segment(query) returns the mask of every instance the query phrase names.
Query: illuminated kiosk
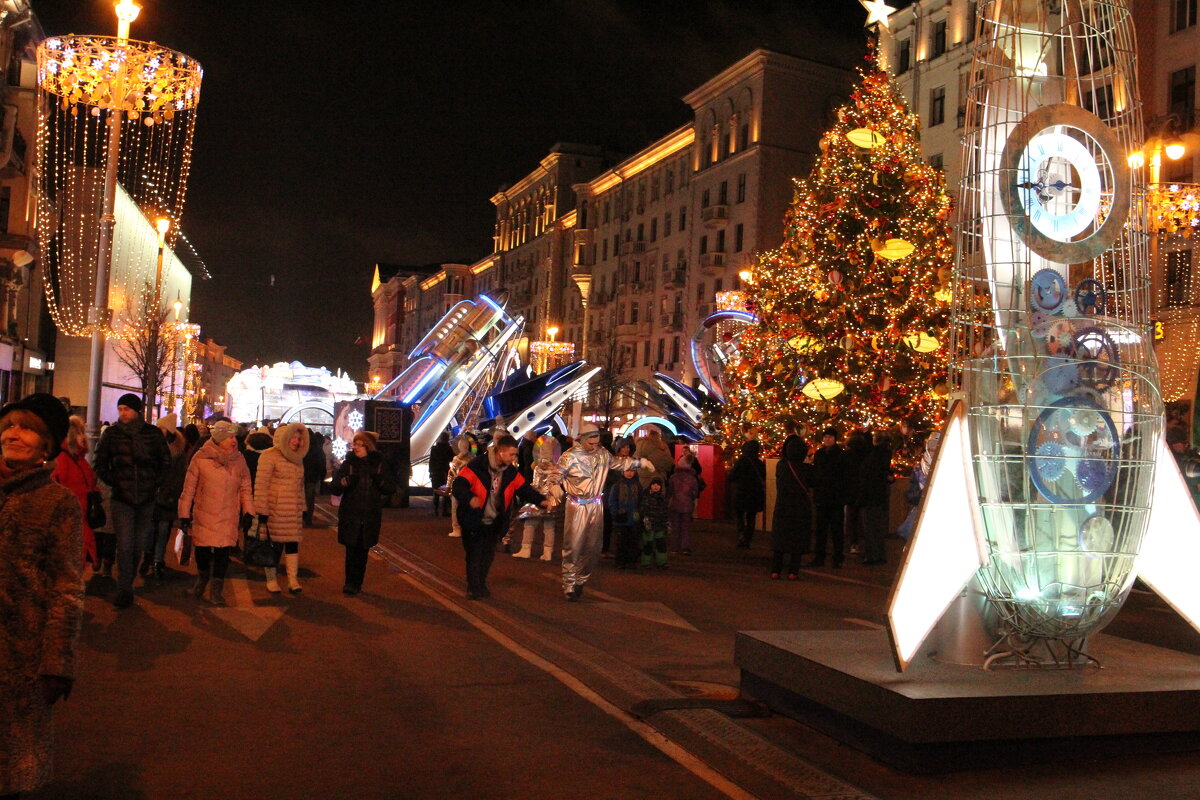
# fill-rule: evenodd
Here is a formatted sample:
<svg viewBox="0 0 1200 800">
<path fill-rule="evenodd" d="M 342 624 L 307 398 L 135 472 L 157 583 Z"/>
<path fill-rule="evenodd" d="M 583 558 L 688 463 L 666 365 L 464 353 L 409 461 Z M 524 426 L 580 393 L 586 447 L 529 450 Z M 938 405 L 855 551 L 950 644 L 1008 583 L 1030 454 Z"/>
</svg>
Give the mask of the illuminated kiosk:
<svg viewBox="0 0 1200 800">
<path fill-rule="evenodd" d="M 335 403 L 360 397 L 358 385 L 341 370 L 334 374 L 324 367 L 314 368 L 295 361 L 245 369 L 233 376 L 226 386 L 226 415 L 234 422 L 247 425 L 257 425 L 268 419 L 282 425 L 296 420 L 324 434 L 333 432 Z"/>
<path fill-rule="evenodd" d="M 911 540 L 888 604 L 888 629 L 877 633 L 785 632 L 739 634 L 735 653 L 745 690 L 905 768 L 936 769 L 980 758 L 1045 757 L 1078 750 L 1083 736 L 1090 756 L 1170 745 L 1200 749 L 1200 658 L 1100 634 L 1140 576 L 1194 626 L 1200 621 L 1200 520 L 1163 438 L 1163 409 L 1151 336 L 1149 276 L 1143 175 L 1125 162 L 1142 139 L 1132 18 L 1124 0 L 980 0 L 965 129 L 953 324 L 956 397 Z"/>
</svg>

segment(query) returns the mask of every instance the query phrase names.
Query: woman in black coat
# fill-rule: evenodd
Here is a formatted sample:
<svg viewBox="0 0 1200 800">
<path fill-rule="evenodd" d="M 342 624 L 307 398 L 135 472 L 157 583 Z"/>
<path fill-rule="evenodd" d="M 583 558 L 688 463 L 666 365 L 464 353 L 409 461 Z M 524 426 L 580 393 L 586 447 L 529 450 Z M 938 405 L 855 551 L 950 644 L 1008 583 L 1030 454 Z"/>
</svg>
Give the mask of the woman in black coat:
<svg viewBox="0 0 1200 800">
<path fill-rule="evenodd" d="M 789 555 L 787 575 L 788 581 L 797 579 L 801 556 L 810 550 L 815 511 L 812 488 L 813 480 L 813 466 L 804 462 L 809 451 L 806 443 L 793 431 L 784 441 L 780 460 L 776 468 L 776 494 L 771 537 L 773 556 L 771 579 L 778 579 L 781 573 L 785 554 Z"/>
<path fill-rule="evenodd" d="M 756 441 L 751 440 L 743 443 L 741 447 L 741 453 L 729 475 L 729 479 L 735 484 L 733 502 L 738 534 L 737 548 L 748 548 L 755 529 L 756 516 L 765 510 L 766 494 L 765 490 L 766 472 L 765 464 L 760 457 L 761 445 Z"/>
<path fill-rule="evenodd" d="M 395 492 L 395 484 L 388 466 L 380 453 L 376 450 L 374 434 L 359 430 L 352 439 L 352 451 L 338 468 L 332 481 L 331 492 L 342 497 L 339 507 L 338 524 L 338 541 L 346 547 L 344 595 L 356 595 L 361 589 L 369 552 L 379 539 L 384 502 Z"/>
</svg>

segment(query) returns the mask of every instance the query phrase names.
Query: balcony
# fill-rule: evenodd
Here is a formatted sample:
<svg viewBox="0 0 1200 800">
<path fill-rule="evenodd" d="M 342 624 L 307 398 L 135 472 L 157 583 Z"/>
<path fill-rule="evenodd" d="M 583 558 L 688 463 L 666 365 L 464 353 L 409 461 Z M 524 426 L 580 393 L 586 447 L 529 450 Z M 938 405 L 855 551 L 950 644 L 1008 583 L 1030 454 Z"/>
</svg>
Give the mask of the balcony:
<svg viewBox="0 0 1200 800">
<path fill-rule="evenodd" d="M 650 323 L 648 319 L 634 323 L 626 323 L 617 325 L 615 332 L 618 337 L 647 337 L 650 333 Z"/>
<path fill-rule="evenodd" d="M 620 254 L 623 255 L 637 254 L 644 253 L 646 249 L 646 243 L 643 241 L 628 241 L 622 243 L 620 249 Z"/>
<path fill-rule="evenodd" d="M 682 329 L 683 325 L 683 312 L 677 311 L 675 312 L 660 314 L 660 327 L 666 332 L 676 332 Z"/>
<path fill-rule="evenodd" d="M 729 218 L 729 207 L 726 205 L 711 205 L 701 210 L 701 220 L 705 228 L 721 228 L 727 225 Z"/>
<path fill-rule="evenodd" d="M 664 273 L 663 284 L 663 289 L 677 289 L 685 287 L 687 281 L 686 270 L 677 268 Z"/>
<path fill-rule="evenodd" d="M 701 269 L 707 272 L 722 270 L 725 268 L 727 261 L 727 254 L 724 252 L 715 251 L 702 254 L 700 257 L 700 263 Z"/>
</svg>

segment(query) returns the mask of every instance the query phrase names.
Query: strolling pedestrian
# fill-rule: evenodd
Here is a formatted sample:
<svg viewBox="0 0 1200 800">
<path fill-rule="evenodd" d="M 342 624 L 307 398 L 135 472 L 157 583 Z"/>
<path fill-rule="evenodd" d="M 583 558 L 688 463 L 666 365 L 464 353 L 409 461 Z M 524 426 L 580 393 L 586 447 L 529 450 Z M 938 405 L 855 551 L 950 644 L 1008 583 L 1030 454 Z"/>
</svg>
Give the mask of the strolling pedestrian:
<svg viewBox="0 0 1200 800">
<path fill-rule="evenodd" d="M 101 571 L 101 560 L 98 553 L 96 536 L 87 520 L 88 495 L 97 489 L 97 478 L 87 460 L 88 448 L 84 420 L 77 416 L 69 417 L 68 432 L 55 459 L 51 479 L 70 490 L 79 502 L 82 517 L 81 530 L 85 564 L 91 564 L 94 571 Z"/>
<path fill-rule="evenodd" d="M 331 486 L 331 493 L 342 498 L 338 508 L 338 540 L 345 548 L 343 593 L 350 596 L 357 595 L 362 589 L 370 549 L 378 543 L 382 521 L 382 510 L 387 500 L 395 491 L 395 482 L 383 456 L 376 448 L 376 434 L 360 430 L 353 435 L 351 451 L 336 471 Z"/>
<path fill-rule="evenodd" d="M 540 537 L 542 547 L 541 561 L 552 561 L 563 514 L 561 501 L 563 497 L 561 472 L 558 467 L 557 462 L 561 455 L 561 448 L 557 440 L 549 433 L 538 438 L 533 451 L 532 486 L 543 495 L 554 500 L 554 507 L 545 510 L 534 504 L 527 504 L 519 510 L 519 516 L 523 518 L 522 543 L 514 557 L 531 558 Z"/>
<path fill-rule="evenodd" d="M 807 463 L 808 448 L 789 419 L 784 428 L 789 432 L 783 444 L 780 460 L 776 467 L 776 491 L 771 534 L 772 561 L 771 578 L 777 580 L 783 574 L 785 555 L 787 558 L 787 580 L 798 579 L 801 556 L 807 552 L 811 543 L 813 520 L 815 515 L 814 498 L 811 487 L 814 467 Z"/>
<path fill-rule="evenodd" d="M 618 569 L 625 569 L 636 565 L 641 553 L 644 527 L 641 516 L 643 491 L 637 470 L 629 469 L 614 472 L 604 497 L 604 504 L 612 524 L 614 566 Z"/>
<path fill-rule="evenodd" d="M 858 503 L 861 462 L 872 447 L 870 432 L 861 429 L 851 432 L 847 438 L 847 445 L 844 455 L 843 473 L 845 478 L 841 486 L 844 497 L 844 538 L 850 554 L 858 555 L 862 553 L 860 510 Z"/>
<path fill-rule="evenodd" d="M 559 459 L 559 466 L 563 473 L 563 487 L 566 501 L 562 563 L 562 586 L 565 600 L 578 601 L 599 560 L 603 528 L 603 492 L 610 469 L 620 472 L 639 469 L 641 462 L 635 458 L 615 456 L 600 446 L 600 430 L 592 423 L 582 423 L 575 444 Z"/>
<path fill-rule="evenodd" d="M 894 479 L 891 467 L 891 453 L 890 438 L 886 432 L 876 432 L 873 438 L 873 447 L 864 457 L 860 465 L 857 504 L 860 511 L 860 527 L 863 550 L 863 564 L 882 564 L 886 562 L 885 540 L 888 522 L 888 506 L 890 486 Z"/>
<path fill-rule="evenodd" d="M 309 446 L 303 458 L 305 498 L 305 509 L 302 515 L 302 524 L 306 527 L 311 527 L 313 523 L 317 493 L 326 476 L 327 467 L 322 446 L 324 437 L 318 432 L 310 430 L 310 437 Z"/>
<path fill-rule="evenodd" d="M 729 475 L 730 481 L 734 483 L 733 503 L 738 537 L 736 547 L 744 549 L 749 548 L 755 531 L 757 515 L 765 510 L 765 489 L 766 473 L 765 464 L 760 457 L 761 445 L 757 440 L 749 439 L 742 443 L 739 457 Z"/>
<path fill-rule="evenodd" d="M 165 577 L 165 552 L 176 526 L 178 502 L 181 495 L 189 462 L 183 436 L 176 426 L 174 413 L 160 419 L 156 424 L 163 432 L 171 457 L 170 463 L 157 490 L 153 524 L 140 570 L 142 577 L 152 574 L 160 581 Z"/>
<path fill-rule="evenodd" d="M 835 427 L 829 427 L 822 432 L 820 447 L 813 456 L 813 498 L 816 508 L 813 554 L 810 566 L 821 567 L 825 565 L 827 553 L 832 544 L 832 564 L 836 569 L 844 563 L 845 532 L 845 507 L 851 498 L 847 494 L 847 475 L 848 461 L 845 450 L 839 444 L 840 433 Z"/>
<path fill-rule="evenodd" d="M 283 557 L 290 593 L 298 594 L 303 590 L 299 580 L 299 548 L 303 538 L 303 514 L 305 507 L 303 458 L 309 448 L 310 436 L 307 427 L 300 422 L 292 422 L 278 428 L 273 436 L 273 447 L 260 457 L 254 487 L 254 502 L 260 525 L 267 525 L 271 541 L 283 544 Z M 266 567 L 266 589 L 273 594 L 281 592 L 277 579 L 277 567 Z"/>
<path fill-rule="evenodd" d="M 670 476 L 668 484 L 668 498 L 670 551 L 687 555 L 691 555 L 691 525 L 696 504 L 702 490 L 702 481 L 693 467 L 694 457 L 691 452 L 685 450 L 680 456 L 675 469 Z"/>
<path fill-rule="evenodd" d="M 112 488 L 110 511 L 117 539 L 118 589 L 113 605 L 123 610 L 134 603 L 133 585 L 152 527 L 158 489 L 170 464 L 171 456 L 163 431 L 143 420 L 143 400 L 133 393 L 127 393 L 118 398 L 118 420 L 104 432 L 97 445 L 94 460 L 94 467 L 99 478 Z"/>
<path fill-rule="evenodd" d="M 200 600 L 209 586 L 209 602 L 215 606 L 224 606 L 223 588 L 231 553 L 238 543 L 239 530 L 248 530 L 255 511 L 255 505 L 248 467 L 237 446 L 236 425 L 222 421 L 212 424 L 209 440 L 195 453 L 188 466 L 177 507 L 177 514 L 182 528 L 191 532 L 197 569 L 197 577 L 190 593 Z"/>
<path fill-rule="evenodd" d="M 512 436 L 502 435 L 482 454 L 460 469 L 451 488 L 457 501 L 457 513 L 460 524 L 466 563 L 467 598 L 472 600 L 490 597 L 487 579 L 499 539 L 507 531 L 514 498 L 550 509 L 553 502 L 526 483 L 516 467 L 518 443 Z"/>
<path fill-rule="evenodd" d="M 261 426 L 246 437 L 243 453 L 251 476 L 252 485 L 256 480 L 258 463 L 261 456 L 272 448 L 274 444 L 273 436 L 266 427 Z"/>
<path fill-rule="evenodd" d="M 642 469 L 639 476 L 643 488 L 647 488 L 652 477 L 659 477 L 665 484 L 674 467 L 674 458 L 670 448 L 663 438 L 660 430 L 657 425 L 649 424 L 646 428 L 646 435 L 639 439 L 632 454 L 641 459 L 643 464 L 651 466 L 652 470 Z"/>
<path fill-rule="evenodd" d="M 639 564 L 643 569 L 653 566 L 663 569 L 668 567 L 668 560 L 666 540 L 668 523 L 668 501 L 665 482 L 662 478 L 654 476 L 643 493 L 641 507 L 641 548 Z"/>
<path fill-rule="evenodd" d="M 455 455 L 455 451 L 451 445 L 449 431 L 443 431 L 431 449 L 429 457 L 429 471 L 431 486 L 433 490 L 433 507 L 432 511 L 434 516 L 449 516 L 451 503 L 449 495 L 440 492 L 447 484 L 447 480 L 450 467 Z"/>
<path fill-rule="evenodd" d="M 0 408 L 0 507 L 4 508 L 0 518 L 0 796 L 11 797 L 40 788 L 52 778 L 53 706 L 70 695 L 75 673 L 75 650 L 83 613 L 83 543 L 80 505 L 70 489 L 51 480 L 52 465 L 68 432 L 68 415 L 62 403 L 50 394 L 36 393 Z"/>
</svg>

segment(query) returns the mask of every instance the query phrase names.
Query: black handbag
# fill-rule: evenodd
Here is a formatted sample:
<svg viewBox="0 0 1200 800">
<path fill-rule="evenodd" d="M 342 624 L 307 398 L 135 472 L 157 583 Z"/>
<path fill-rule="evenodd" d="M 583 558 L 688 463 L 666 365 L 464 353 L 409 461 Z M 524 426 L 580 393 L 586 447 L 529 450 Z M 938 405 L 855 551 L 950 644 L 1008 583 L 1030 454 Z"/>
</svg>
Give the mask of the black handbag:
<svg viewBox="0 0 1200 800">
<path fill-rule="evenodd" d="M 94 531 L 104 526 L 107 521 L 106 513 L 104 509 L 101 492 L 93 490 L 88 492 L 87 499 L 86 520 L 88 524 Z"/>
<path fill-rule="evenodd" d="M 283 550 L 283 543 L 276 543 L 271 540 L 267 525 L 259 524 L 257 536 L 246 535 L 243 547 L 243 563 L 248 566 L 264 567 L 277 567 Z"/>
</svg>

